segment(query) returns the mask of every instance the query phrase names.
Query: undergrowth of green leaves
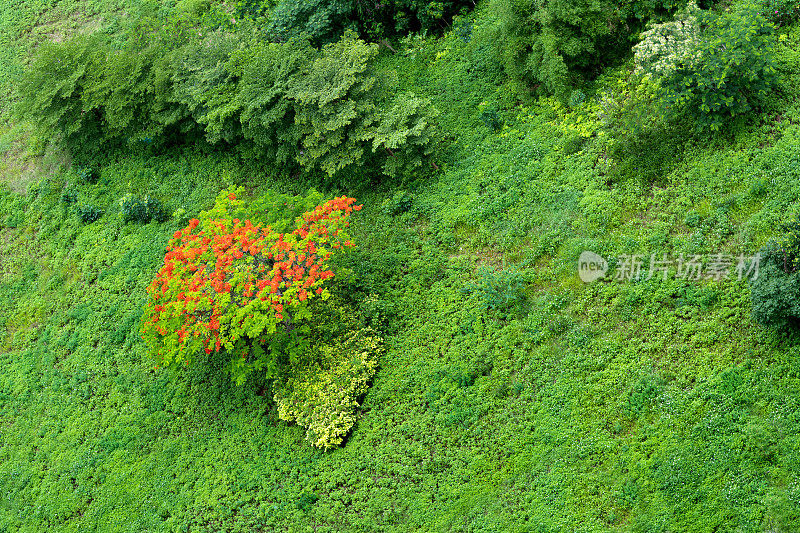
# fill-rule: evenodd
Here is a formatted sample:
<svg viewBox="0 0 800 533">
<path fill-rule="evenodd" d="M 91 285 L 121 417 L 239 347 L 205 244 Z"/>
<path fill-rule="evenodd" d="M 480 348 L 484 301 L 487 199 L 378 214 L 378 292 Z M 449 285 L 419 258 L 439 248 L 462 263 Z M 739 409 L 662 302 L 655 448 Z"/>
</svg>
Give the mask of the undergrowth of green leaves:
<svg viewBox="0 0 800 533">
<path fill-rule="evenodd" d="M 502 68 L 478 37 L 464 40 L 456 30 L 439 39 L 406 38 L 395 52 L 383 51 L 377 67 L 399 85 L 434 101 L 446 136 L 426 177 L 399 191 L 381 182 L 357 191 L 325 190 L 325 194 L 353 194 L 364 207 L 349 230 L 358 246 L 348 257 L 337 287 L 386 345 L 351 432 L 340 447 L 324 452 L 308 444 L 304 428 L 281 421 L 267 383 L 256 378 L 236 387 L 224 372 L 225 358 L 214 354 L 177 376 L 155 369 L 138 334 L 146 287 L 160 265 L 169 236 L 230 186 L 295 193 L 309 184 L 276 180 L 268 169 L 242 164 L 235 155 L 189 148 L 109 154 L 95 166 L 96 181 L 84 180 L 71 165 L 44 177 L 23 196 L 6 190 L 0 193 L 0 531 L 734 531 L 797 531 L 800 525 L 800 347 L 791 334 L 764 328 L 753 320 L 749 284 L 744 280 L 652 279 L 582 283 L 577 276 L 577 257 L 586 249 L 610 259 L 625 254 L 756 254 L 800 208 L 800 116 L 794 94 L 786 93 L 750 122 L 706 138 L 676 137 L 677 148 L 666 154 L 654 148 L 625 156 L 598 103 L 604 90 L 631 91 L 625 69 L 609 73 L 570 106 L 545 98 L 523 108 L 510 96 Z M 39 18 L 69 12 L 66 1 L 0 8 L 0 28 L 12 28 L 13 42 Z M 157 198 L 168 216 L 126 221 L 121 198 Z M 790 66 L 800 37 L 795 27 L 783 27 L 779 61 Z M 102 212 L 91 224 L 81 219 L 80 205 L 94 205 Z M 478 8 L 471 31 L 480 36 L 486 15 Z M 631 143 L 646 147 L 658 135 Z"/>
</svg>

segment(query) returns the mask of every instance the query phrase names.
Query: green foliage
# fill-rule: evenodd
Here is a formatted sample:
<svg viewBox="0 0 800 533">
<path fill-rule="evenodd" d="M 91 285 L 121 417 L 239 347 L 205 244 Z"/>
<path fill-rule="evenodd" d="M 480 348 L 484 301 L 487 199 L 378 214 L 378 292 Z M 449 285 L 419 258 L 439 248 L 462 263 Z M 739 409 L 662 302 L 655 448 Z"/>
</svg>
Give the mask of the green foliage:
<svg viewBox="0 0 800 533">
<path fill-rule="evenodd" d="M 354 0 L 336 0 L 332 1 L 312 0 L 269 0 L 255 1 L 239 2 L 236 14 L 257 19 L 266 18 L 265 32 L 269 39 L 275 41 L 287 41 L 293 38 L 309 38 L 316 46 L 336 41 L 348 31 L 354 31 L 364 38 L 379 39 L 421 31 L 425 33 L 440 33 L 448 25 L 455 15 L 465 12 L 475 4 L 466 0 L 443 0 L 435 2 L 428 0 L 390 0 L 386 2 L 375 4 Z"/>
<path fill-rule="evenodd" d="M 209 32 L 203 36 L 194 36 L 183 46 L 174 50 L 169 57 L 169 64 L 165 70 L 165 76 L 171 81 L 172 98 L 186 108 L 192 120 L 205 134 L 206 139 L 212 144 L 223 141 L 232 144 L 238 142 L 242 134 L 242 126 L 233 110 L 231 97 L 235 87 L 235 77 L 237 73 L 229 68 L 228 62 L 234 52 L 240 45 L 242 40 L 238 35 L 217 31 Z"/>
<path fill-rule="evenodd" d="M 761 9 L 761 13 L 770 20 L 777 26 L 786 26 L 800 20 L 800 3 L 796 0 L 761 0 L 759 3 Z"/>
<path fill-rule="evenodd" d="M 515 82 L 517 95 L 527 100 L 533 93 L 553 94 L 566 98 L 572 88 L 585 79 L 594 77 L 600 69 L 620 60 L 629 50 L 628 40 L 641 28 L 643 21 L 675 10 L 672 2 L 635 1 L 622 6 L 606 0 L 554 0 L 544 3 L 528 0 L 493 0 L 492 7 L 497 14 L 496 27 L 491 35 L 492 43 L 503 62 L 507 75 Z"/>
<path fill-rule="evenodd" d="M 468 293 L 473 292 L 479 295 L 486 309 L 507 312 L 520 312 L 527 298 L 526 291 L 527 280 L 525 274 L 513 268 L 506 268 L 499 270 L 488 267 L 482 267 L 478 270 L 476 283 L 464 289 Z"/>
<path fill-rule="evenodd" d="M 26 220 L 26 211 L 24 198 L 20 197 L 16 197 L 5 194 L 5 191 L 0 190 L 0 194 L 2 194 L 2 203 L 0 203 L 0 227 L 16 228 L 22 226 Z"/>
<path fill-rule="evenodd" d="M 233 123 L 240 122 L 244 138 L 252 141 L 255 147 L 269 159 L 279 165 L 292 163 L 298 152 L 296 147 L 299 140 L 294 124 L 292 103 L 286 97 L 289 85 L 315 52 L 306 41 L 291 41 L 285 44 L 271 44 L 259 43 L 233 54 L 227 71 L 240 80 L 233 89 L 235 93 L 227 105 L 211 107 L 206 130 L 212 141 L 219 136 L 228 121 Z"/>
<path fill-rule="evenodd" d="M 783 224 L 781 228 L 783 235 L 779 242 L 770 242 L 761 252 L 763 263 L 759 277 L 751 282 L 752 317 L 761 325 L 788 332 L 795 331 L 800 327 L 800 220 L 796 214 L 791 220 Z"/>
<path fill-rule="evenodd" d="M 767 257 L 768 261 L 761 268 L 758 279 L 751 283 L 752 314 L 755 321 L 764 326 L 787 332 L 800 328 L 800 276 L 796 273 L 787 273 L 776 263 L 779 259 L 772 257 Z"/>
<path fill-rule="evenodd" d="M 71 204 L 77 202 L 78 196 L 77 190 L 70 188 L 66 188 L 62 193 L 61 197 L 61 201 L 67 204 Z"/>
<path fill-rule="evenodd" d="M 476 4 L 468 0 L 441 0 L 437 1 L 423 0 L 395 0 L 390 2 L 387 9 L 383 10 L 383 26 L 389 34 L 396 34 L 403 35 L 418 29 L 425 33 L 438 33 L 445 29 L 456 14 L 464 14 Z M 463 39 L 465 29 L 462 29 L 460 34 Z"/>
<path fill-rule="evenodd" d="M 640 77 L 634 76 L 606 84 L 606 89 L 599 100 L 603 128 L 609 139 L 608 151 L 616 165 L 613 169 L 614 176 L 638 176 L 646 183 L 658 182 L 679 160 L 690 134 L 690 125 L 679 117 L 671 120 L 663 111 L 661 87 L 650 76 Z"/>
<path fill-rule="evenodd" d="M 270 189 L 264 190 L 256 198 L 247 198 L 247 201 L 232 201 L 223 194 L 219 194 L 214 206 L 204 212 L 204 216 L 209 220 L 223 218 L 237 218 L 241 220 L 250 219 L 255 225 L 268 226 L 279 233 L 291 233 L 296 227 L 297 221 L 304 213 L 313 211 L 316 207 L 325 203 L 325 195 L 312 188 L 302 195 L 290 195 Z M 236 189 L 235 193 L 241 195 L 242 189 Z"/>
<path fill-rule="evenodd" d="M 492 109 L 484 109 L 479 116 L 479 120 L 488 128 L 492 131 L 495 132 L 499 131 L 503 126 L 503 122 L 500 116 L 496 110 Z"/>
<path fill-rule="evenodd" d="M 80 182 L 92 184 L 97 182 L 99 176 L 97 171 L 91 167 L 87 166 L 77 166 L 73 169 Z"/>
<path fill-rule="evenodd" d="M 303 512 L 307 512 L 319 499 L 317 495 L 313 493 L 303 493 L 295 502 L 296 507 Z"/>
<path fill-rule="evenodd" d="M 775 48 L 775 65 L 777 70 L 778 86 L 765 103 L 764 108 L 769 109 L 779 109 L 783 107 L 781 103 L 787 99 L 795 98 L 800 92 L 800 51 L 796 45 L 797 39 L 800 34 L 800 24 L 787 29 L 787 34 L 778 35 L 777 44 Z M 800 106 L 792 106 L 784 111 L 787 117 L 796 117 Z"/>
<path fill-rule="evenodd" d="M 745 114 L 758 107 L 777 82 L 774 60 L 774 46 L 773 25 L 751 4 L 747 4 L 729 13 L 702 13 L 698 16 L 702 29 L 702 35 L 679 60 L 677 67 L 666 74 L 660 80 L 664 89 L 665 103 L 674 110 L 687 112 L 699 129 L 717 130 L 732 119 Z"/>
<path fill-rule="evenodd" d="M 82 94 L 88 84 L 98 39 L 86 37 L 79 37 L 61 45 L 47 44 L 40 49 L 26 74 L 20 82 L 19 92 L 22 96 L 17 110 L 21 116 L 28 117 L 35 122 L 38 132 L 46 137 L 55 134 L 62 135 L 66 144 L 71 148 L 77 148 L 97 141 L 100 135 L 101 117 L 94 111 L 86 109 L 82 101 Z"/>
<path fill-rule="evenodd" d="M 584 92 L 578 89 L 571 92 L 568 102 L 569 107 L 577 107 L 583 103 L 586 99 L 586 96 Z"/>
<path fill-rule="evenodd" d="M 645 374 L 640 377 L 638 381 L 632 383 L 627 396 L 626 411 L 635 417 L 641 416 L 654 401 L 663 391 L 666 384 L 663 378 L 656 374 Z"/>
<path fill-rule="evenodd" d="M 287 41 L 293 38 L 309 38 L 316 43 L 329 43 L 335 40 L 347 30 L 355 30 L 354 22 L 348 19 L 353 12 L 354 2 L 347 0 L 280 0 L 275 7 L 271 14 L 267 31 L 273 40 L 282 41 Z"/>
<path fill-rule="evenodd" d="M 241 80 L 236 88 L 236 97 L 222 116 L 229 116 L 240 111 L 243 135 L 277 164 L 297 162 L 309 171 L 318 167 L 330 176 L 364 160 L 366 143 L 372 136 L 376 104 L 373 91 L 375 80 L 369 64 L 378 49 L 350 36 L 316 51 L 305 41 L 293 40 L 285 44 L 257 44 L 234 55 L 230 69 Z M 211 133 L 220 129 L 221 122 L 217 119 L 216 125 L 212 123 Z"/>
<path fill-rule="evenodd" d="M 432 151 L 436 112 L 430 101 L 407 92 L 390 98 L 377 86 L 373 63 L 379 47 L 361 41 L 350 33 L 317 51 L 307 40 L 293 39 L 285 43 L 263 43 L 219 31 L 196 35 L 188 31 L 190 21 L 179 20 L 159 26 L 146 17 L 138 21 L 119 49 L 109 37 L 78 37 L 63 46 L 46 47 L 23 78 L 19 114 L 33 121 L 41 135 L 60 135 L 75 154 L 96 155 L 101 147 L 118 145 L 163 147 L 175 142 L 192 142 L 203 132 L 208 143 L 233 145 L 261 162 L 285 167 L 285 174 L 292 174 L 298 165 L 308 174 L 321 170 L 330 177 L 346 169 L 368 175 L 381 172 L 392 177 L 414 173 Z M 65 77 L 64 83 L 47 85 L 51 76 Z"/>
<path fill-rule="evenodd" d="M 465 43 L 471 42 L 474 26 L 472 22 L 468 17 L 460 16 L 462 17 L 454 17 L 453 24 L 454 30 L 459 39 L 460 39 Z"/>
<path fill-rule="evenodd" d="M 95 157 L 112 146 L 139 141 L 150 143 L 155 139 L 163 143 L 173 132 L 187 129 L 186 120 L 187 110 L 172 94 L 169 65 L 170 52 L 184 43 L 191 20 L 182 16 L 159 22 L 157 14 L 146 8 L 121 37 L 107 35 L 98 32 L 87 35 L 78 34 L 61 44 L 48 44 L 42 47 L 20 79 L 20 100 L 17 110 L 20 117 L 33 122 L 38 133 L 45 136 L 59 135 L 70 150 L 83 157 Z"/>
<path fill-rule="evenodd" d="M 387 109 L 379 115 L 377 127 L 370 134 L 372 151 L 383 155 L 383 172 L 390 177 L 409 176 L 422 167 L 425 159 L 433 153 L 436 128 L 435 118 L 440 114 L 428 99 L 417 97 L 413 92 L 407 92 L 397 96 L 393 101 L 385 103 Z"/>
<path fill-rule="evenodd" d="M 94 204 L 89 204 L 83 203 L 76 206 L 76 211 L 80 219 L 85 223 L 91 223 L 96 221 L 103 215 L 103 210 Z"/>
<path fill-rule="evenodd" d="M 143 197 L 131 194 L 127 194 L 121 198 L 119 202 L 121 214 L 125 222 L 132 222 L 147 223 L 153 220 L 160 222 L 166 221 L 169 217 L 169 213 L 167 209 L 159 199 L 146 195 Z"/>
<path fill-rule="evenodd" d="M 788 274 L 796 272 L 800 269 L 800 215 L 795 214 L 790 220 L 781 225 L 780 231 L 783 234 L 781 239 L 776 245 L 769 248 L 765 255 L 779 266 L 782 270 Z"/>
<path fill-rule="evenodd" d="M 234 55 L 231 62 L 231 72 L 241 80 L 236 87 L 236 98 L 224 109 L 224 118 L 240 113 L 244 137 L 279 164 L 295 161 L 308 171 L 319 169 L 331 177 L 345 169 L 357 168 L 373 159 L 389 177 L 412 172 L 422 165 L 423 158 L 431 153 L 437 112 L 428 101 L 406 92 L 387 102 L 379 101 L 372 61 L 378 51 L 377 46 L 364 43 L 351 34 L 317 52 L 305 41 L 292 40 L 285 44 L 257 44 Z M 211 129 L 212 134 L 222 128 L 219 120 Z M 379 113 L 379 102 L 385 110 Z"/>
<path fill-rule="evenodd" d="M 297 77 L 290 81 L 285 97 L 294 104 L 294 122 L 301 149 L 296 157 L 300 164 L 311 169 L 318 167 L 332 177 L 339 170 L 364 160 L 364 141 L 370 138 L 376 105 L 369 95 L 375 83 L 369 64 L 378 52 L 377 46 L 369 45 L 349 35 L 337 42 L 324 46 L 320 55 L 302 69 Z"/>
<path fill-rule="evenodd" d="M 800 191 L 800 134 L 793 92 L 773 94 L 768 112 L 733 132 L 736 137 L 702 136 L 680 147 L 669 132 L 656 185 L 628 178 L 658 144 L 643 144 L 643 153 L 611 156 L 595 95 L 617 88 L 604 75 L 576 108 L 565 108 L 546 98 L 527 108 L 517 107 L 488 51 L 454 32 L 440 39 L 408 39 L 399 53 L 378 58 L 379 66 L 397 70 L 397 94 L 409 90 L 436 103 L 449 144 L 437 157 L 438 179 L 414 184 L 412 209 L 390 218 L 380 206 L 396 192 L 384 183 L 364 190 L 365 207 L 350 229 L 360 248 L 340 264 L 342 300 L 317 315 L 331 314 L 313 342 L 336 360 L 337 348 L 366 320 L 382 334 L 386 347 L 367 393 L 355 399 L 358 419 L 340 448 L 324 453 L 304 440 L 309 428 L 280 421 L 272 382 L 256 377 L 237 387 L 225 373 L 231 359 L 215 354 L 176 375 L 154 370 L 138 332 L 145 290 L 178 223 L 124 224 L 115 216 L 85 226 L 58 200 L 67 181 L 81 200 L 105 206 L 131 191 L 147 191 L 190 218 L 211 207 L 220 189 L 241 183 L 269 205 L 279 205 L 279 191 L 297 193 L 303 183 L 283 177 L 283 168 L 237 159 L 235 150 L 176 149 L 108 151 L 99 184 L 76 183 L 72 174 L 53 171 L 25 196 L 0 190 L 0 222 L 12 218 L 16 227 L 0 227 L 0 487 L 0 529 L 15 531 L 529 531 L 800 531 L 799 423 L 800 353 L 792 337 L 777 336 L 751 322 L 747 285 L 737 280 L 690 282 L 682 280 L 580 283 L 575 274 L 575 257 L 586 249 L 610 258 L 622 252 L 752 253 L 774 236 L 784 213 L 796 212 Z M 100 0 L 0 4 L 0 42 L 53 31 L 53 17 L 96 12 Z M 473 280 L 477 264 L 499 265 L 502 259 L 528 276 L 524 314 L 490 311 L 479 294 L 462 292 Z M 299 377 L 297 403 L 320 413 L 343 412 L 330 399 L 338 396 Z M 480 124 L 481 101 L 501 112 L 507 126 L 495 134 Z M 573 133 L 585 139 L 581 151 L 565 157 L 562 144 Z M 797 47 L 797 29 L 789 28 L 781 48 L 789 60 Z M 494 15 L 484 6 L 474 21 L 477 35 Z M 336 370 L 320 361 L 319 374 L 335 381 Z M 281 214 L 275 224 L 292 227 L 294 214 Z M 794 70 L 788 60 L 782 71 L 789 89 Z M 340 426 L 318 424 L 322 435 Z M 23 58 L 0 64 L 6 72 Z"/>
<path fill-rule="evenodd" d="M 384 213 L 389 216 L 395 216 L 409 211 L 413 203 L 413 195 L 406 191 L 398 190 L 392 196 L 385 199 L 381 204 L 381 208 Z"/>
</svg>

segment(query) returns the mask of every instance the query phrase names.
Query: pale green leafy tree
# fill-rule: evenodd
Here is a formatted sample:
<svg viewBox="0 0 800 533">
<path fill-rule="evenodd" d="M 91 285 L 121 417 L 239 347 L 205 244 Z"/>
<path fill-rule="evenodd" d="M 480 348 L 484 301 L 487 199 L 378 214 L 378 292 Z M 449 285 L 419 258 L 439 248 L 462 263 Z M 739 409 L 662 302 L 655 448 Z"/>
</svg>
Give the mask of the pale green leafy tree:
<svg viewBox="0 0 800 533">
<path fill-rule="evenodd" d="M 698 18 L 699 9 L 695 0 L 691 0 L 685 9 L 678 13 L 674 20 L 653 25 L 646 31 L 641 34 L 641 41 L 633 47 L 636 73 L 646 73 L 658 78 L 670 73 L 682 64 L 692 64 L 699 59 L 698 46 L 700 38 L 700 24 Z"/>
<path fill-rule="evenodd" d="M 435 128 L 433 123 L 438 113 L 429 100 L 417 97 L 411 91 L 398 96 L 391 107 L 381 114 L 378 125 L 373 134 L 372 143 L 373 151 L 384 150 L 387 154 L 383 167 L 384 172 L 390 176 L 396 176 L 404 172 L 410 172 L 422 166 L 424 158 L 432 153 Z"/>
</svg>

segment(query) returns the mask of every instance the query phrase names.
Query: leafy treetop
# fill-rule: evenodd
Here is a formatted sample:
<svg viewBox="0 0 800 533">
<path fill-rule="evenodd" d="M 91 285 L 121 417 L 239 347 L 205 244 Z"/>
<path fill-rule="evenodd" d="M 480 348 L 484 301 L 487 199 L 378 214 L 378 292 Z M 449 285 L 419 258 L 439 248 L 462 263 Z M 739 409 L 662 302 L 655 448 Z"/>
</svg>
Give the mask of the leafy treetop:
<svg viewBox="0 0 800 533">
<path fill-rule="evenodd" d="M 270 226 L 255 224 L 250 220 L 220 216 L 240 209 L 242 202 L 236 192 L 222 191 L 214 209 L 199 219 L 192 219 L 186 228 L 176 231 L 169 243 L 163 265 L 148 290 L 150 298 L 146 306 L 142 334 L 161 367 L 172 367 L 190 364 L 198 353 L 226 350 L 232 355 L 229 370 L 238 382 L 242 383 L 251 371 L 265 369 L 269 375 L 274 375 L 278 357 L 289 349 L 301 353 L 310 328 L 304 322 L 312 316 L 308 303 L 316 297 L 327 299 L 329 295 L 324 283 L 335 275 L 328 264 L 333 254 L 352 245 L 343 230 L 349 224 L 348 216 L 361 208 L 354 199 L 342 196 L 328 201 L 298 217 L 293 232 L 279 233 Z"/>
</svg>

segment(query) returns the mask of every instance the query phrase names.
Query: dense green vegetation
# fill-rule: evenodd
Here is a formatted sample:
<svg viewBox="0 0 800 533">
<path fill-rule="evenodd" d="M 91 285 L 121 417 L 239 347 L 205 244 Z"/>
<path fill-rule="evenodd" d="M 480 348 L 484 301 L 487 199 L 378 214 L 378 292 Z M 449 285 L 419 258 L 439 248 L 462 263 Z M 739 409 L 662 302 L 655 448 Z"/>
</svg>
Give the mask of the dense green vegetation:
<svg viewBox="0 0 800 533">
<path fill-rule="evenodd" d="M 523 1 L 507 5 L 553 25 L 500 42 L 496 33 L 519 27 L 519 16 L 485 2 L 449 21 L 465 4 L 444 2 L 435 26 L 420 19 L 395 28 L 333 27 L 318 40 L 282 40 L 261 31 L 274 13 L 300 13 L 317 2 L 239 2 L 229 14 L 220 2 L 161 3 L 38 0 L 0 5 L 0 51 L 2 186 L 0 205 L 0 531 L 797 531 L 800 527 L 800 351 L 797 342 L 800 240 L 800 29 L 794 4 L 772 2 L 764 20 L 743 3 L 699 16 L 700 44 L 685 26 L 661 26 L 693 17 L 679 6 L 650 4 L 607 16 L 608 5 L 562 2 L 548 19 Z M 194 218 L 211 220 L 221 213 L 217 199 L 235 189 L 243 212 L 260 210 L 279 233 L 293 228 L 293 217 L 333 197 L 355 197 L 362 207 L 347 230 L 355 245 L 335 260 L 330 299 L 315 309 L 305 336 L 316 350 L 290 352 L 268 372 L 250 371 L 241 385 L 231 378 L 232 350 L 198 350 L 190 364 L 159 368 L 141 335 L 149 287 L 164 264 L 165 247 Z M 642 254 L 645 272 L 652 254 L 699 256 L 707 268 L 714 254 L 763 255 L 758 279 L 680 279 L 676 275 L 583 284 L 577 276 L 578 256 L 588 249 L 616 265 L 623 254 Z M 563 77 L 551 86 L 535 70 L 508 70 L 518 50 L 559 50 Z M 695 67 L 643 72 L 665 54 L 691 58 Z M 697 106 L 709 78 L 733 100 Z M 685 31 L 676 49 L 659 49 L 658 32 Z M 727 57 L 713 42 L 738 36 Z M 394 2 L 391 9 L 423 10 L 422 2 Z M 157 39 L 135 41 L 144 23 Z M 757 74 L 728 84 L 728 71 Z M 649 34 L 654 48 L 632 47 Z M 746 52 L 756 42 L 763 55 Z"/>
<path fill-rule="evenodd" d="M 145 10 L 123 35 L 99 33 L 77 36 L 62 44 L 44 44 L 26 74 L 21 77 L 19 115 L 31 118 L 40 136 L 59 135 L 73 155 L 84 160 L 118 147 L 144 145 L 152 149 L 200 141 L 240 151 L 253 158 L 280 168 L 287 174 L 297 164 L 308 173 L 319 169 L 331 177 L 344 170 L 369 177 L 378 169 L 390 176 L 413 173 L 428 153 L 436 110 L 409 91 L 395 93 L 396 85 L 378 84 L 371 66 L 379 47 L 355 38 L 352 33 L 317 50 L 303 37 L 276 43 L 248 37 L 247 29 L 211 30 L 183 11 L 173 18 L 162 10 Z"/>
</svg>

